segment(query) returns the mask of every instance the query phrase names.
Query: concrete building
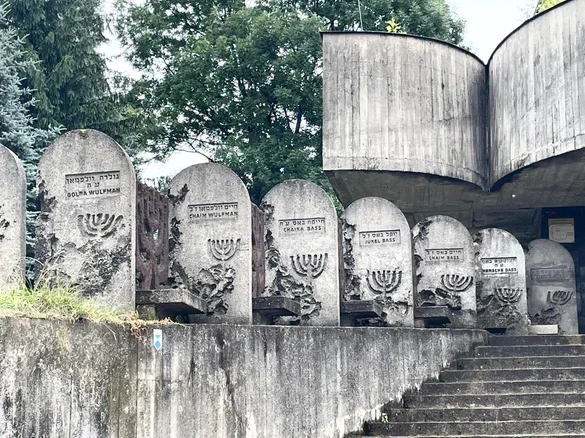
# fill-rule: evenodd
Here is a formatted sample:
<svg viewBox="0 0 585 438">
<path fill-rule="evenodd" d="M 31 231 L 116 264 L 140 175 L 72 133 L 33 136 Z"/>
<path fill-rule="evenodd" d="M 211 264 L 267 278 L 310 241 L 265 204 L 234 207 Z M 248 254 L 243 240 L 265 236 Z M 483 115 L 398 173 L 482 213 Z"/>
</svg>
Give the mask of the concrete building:
<svg viewBox="0 0 585 438">
<path fill-rule="evenodd" d="M 585 0 L 569 0 L 525 22 L 499 45 L 486 65 L 471 53 L 444 42 L 426 38 L 385 33 L 327 33 L 323 35 L 324 59 L 324 116 L 323 165 L 344 206 L 362 197 L 379 196 L 392 201 L 405 213 L 411 226 L 430 215 L 449 215 L 459 220 L 472 232 L 489 227 L 497 227 L 509 231 L 524 245 L 537 238 L 549 238 L 565 245 L 575 259 L 580 331 L 585 330 Z"/>
</svg>

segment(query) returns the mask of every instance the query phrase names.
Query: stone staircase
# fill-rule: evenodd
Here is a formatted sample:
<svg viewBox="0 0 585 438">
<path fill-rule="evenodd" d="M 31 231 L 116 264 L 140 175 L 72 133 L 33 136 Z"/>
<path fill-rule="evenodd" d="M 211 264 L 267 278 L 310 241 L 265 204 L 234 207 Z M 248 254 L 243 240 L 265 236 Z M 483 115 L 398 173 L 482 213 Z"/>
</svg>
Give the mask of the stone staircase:
<svg viewBox="0 0 585 438">
<path fill-rule="evenodd" d="M 491 336 L 488 346 L 477 347 L 471 356 L 457 360 L 449 369 L 442 372 L 438 381 L 424 383 L 419 392 L 405 395 L 401 407 L 389 409 L 380 422 L 368 422 L 364 428 L 366 436 L 407 437 L 585 437 L 585 336 Z"/>
</svg>

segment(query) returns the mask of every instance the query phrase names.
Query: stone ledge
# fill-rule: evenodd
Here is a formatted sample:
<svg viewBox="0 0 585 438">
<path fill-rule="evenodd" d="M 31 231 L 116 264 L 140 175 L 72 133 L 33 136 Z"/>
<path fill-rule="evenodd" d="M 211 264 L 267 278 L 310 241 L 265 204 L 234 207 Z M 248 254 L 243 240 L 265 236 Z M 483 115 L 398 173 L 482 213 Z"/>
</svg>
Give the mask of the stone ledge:
<svg viewBox="0 0 585 438">
<path fill-rule="evenodd" d="M 207 305 L 204 300 L 192 294 L 186 290 L 180 289 L 174 289 L 160 289 L 136 291 L 136 305 L 149 306 L 156 306 L 157 312 L 161 311 L 167 314 L 202 314 L 207 313 Z"/>
</svg>

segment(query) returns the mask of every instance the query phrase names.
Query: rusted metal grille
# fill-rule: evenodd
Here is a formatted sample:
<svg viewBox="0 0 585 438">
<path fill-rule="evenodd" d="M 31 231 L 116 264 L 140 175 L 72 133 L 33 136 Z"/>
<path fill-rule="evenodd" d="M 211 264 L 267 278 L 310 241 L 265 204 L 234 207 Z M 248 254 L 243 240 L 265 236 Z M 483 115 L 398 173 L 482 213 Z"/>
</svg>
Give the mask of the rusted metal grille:
<svg viewBox="0 0 585 438">
<path fill-rule="evenodd" d="M 168 217 L 168 197 L 158 192 L 154 189 L 144 184 L 137 182 L 137 210 L 136 214 L 137 232 L 136 259 L 136 286 L 138 290 L 156 289 L 167 284 L 168 280 L 169 256 Z"/>
</svg>

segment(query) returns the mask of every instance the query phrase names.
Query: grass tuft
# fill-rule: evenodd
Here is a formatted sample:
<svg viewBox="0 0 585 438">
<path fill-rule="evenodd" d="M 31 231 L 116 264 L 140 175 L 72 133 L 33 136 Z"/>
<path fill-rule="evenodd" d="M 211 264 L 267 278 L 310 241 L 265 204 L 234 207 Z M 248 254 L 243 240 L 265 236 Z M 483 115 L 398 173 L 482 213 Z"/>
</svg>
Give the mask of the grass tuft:
<svg viewBox="0 0 585 438">
<path fill-rule="evenodd" d="M 9 316 L 66 320 L 70 321 L 87 320 L 95 322 L 120 324 L 129 323 L 133 325 L 140 321 L 135 312 L 125 312 L 104 307 L 93 301 L 83 297 L 70 286 L 51 286 L 42 283 L 32 288 L 22 284 L 13 287 L 9 290 L 0 291 L 0 317 Z"/>
</svg>

